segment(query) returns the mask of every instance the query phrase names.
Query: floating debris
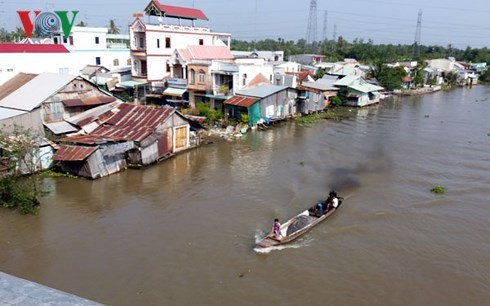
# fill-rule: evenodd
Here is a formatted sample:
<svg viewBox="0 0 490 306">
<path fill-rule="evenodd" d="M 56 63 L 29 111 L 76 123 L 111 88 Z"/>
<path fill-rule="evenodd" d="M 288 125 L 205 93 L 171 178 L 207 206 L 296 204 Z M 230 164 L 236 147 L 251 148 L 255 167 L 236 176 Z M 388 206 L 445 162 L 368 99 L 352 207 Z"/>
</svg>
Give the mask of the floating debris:
<svg viewBox="0 0 490 306">
<path fill-rule="evenodd" d="M 440 185 L 437 186 L 431 189 L 431 192 L 435 194 L 444 194 L 446 189 L 445 188 L 444 186 Z"/>
</svg>

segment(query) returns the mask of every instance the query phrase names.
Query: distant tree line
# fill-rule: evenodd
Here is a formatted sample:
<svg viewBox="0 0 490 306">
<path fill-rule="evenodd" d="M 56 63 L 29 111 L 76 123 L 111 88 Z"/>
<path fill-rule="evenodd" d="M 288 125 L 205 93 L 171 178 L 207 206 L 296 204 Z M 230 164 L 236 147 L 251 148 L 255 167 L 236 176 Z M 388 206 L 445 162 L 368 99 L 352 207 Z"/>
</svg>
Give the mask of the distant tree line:
<svg viewBox="0 0 490 306">
<path fill-rule="evenodd" d="M 413 56 L 413 45 L 391 44 L 376 44 L 371 40 L 366 41 L 358 38 L 351 42 L 347 42 L 341 35 L 336 41 L 332 40 L 307 44 L 305 39 L 300 39 L 296 42 L 292 40 L 286 40 L 282 38 L 275 39 L 268 39 L 257 41 L 232 40 L 231 45 L 232 49 L 241 51 L 266 50 L 284 51 L 286 60 L 290 55 L 307 53 L 321 54 L 326 56 L 326 61 L 338 61 L 347 58 L 354 58 L 363 63 L 373 63 L 378 61 L 387 62 L 403 61 L 453 57 L 457 60 L 471 62 L 485 62 L 490 63 L 490 49 L 484 48 L 479 49 L 468 47 L 464 50 L 456 48 L 450 45 L 446 47 L 431 45 L 420 45 L 420 56 Z"/>
</svg>

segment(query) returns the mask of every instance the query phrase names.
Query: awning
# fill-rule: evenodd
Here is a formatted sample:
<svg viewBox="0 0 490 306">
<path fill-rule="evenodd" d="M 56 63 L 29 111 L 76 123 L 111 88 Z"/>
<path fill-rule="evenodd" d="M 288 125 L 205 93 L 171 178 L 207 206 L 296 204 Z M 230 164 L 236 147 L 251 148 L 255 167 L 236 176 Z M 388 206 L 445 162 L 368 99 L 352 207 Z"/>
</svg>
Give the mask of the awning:
<svg viewBox="0 0 490 306">
<path fill-rule="evenodd" d="M 137 86 L 147 84 L 146 82 L 142 82 L 130 80 L 129 81 L 125 81 L 121 82 L 115 86 L 118 86 L 116 87 L 129 88 L 133 88 Z"/>
<path fill-rule="evenodd" d="M 106 85 L 107 82 L 112 80 L 114 78 L 110 77 L 103 77 L 100 76 L 96 77 L 92 77 L 91 81 L 95 84 L 100 85 L 98 86 Z"/>
<path fill-rule="evenodd" d="M 44 123 L 45 126 L 53 133 L 57 135 L 62 134 L 79 131 L 78 130 L 78 129 L 67 122 L 65 121 L 59 121 L 61 122 Z"/>
<path fill-rule="evenodd" d="M 186 89 L 184 89 L 168 87 L 163 91 L 163 95 L 178 97 L 181 97 L 186 91 Z"/>
<path fill-rule="evenodd" d="M 226 100 L 231 97 L 229 96 L 216 95 L 208 94 L 203 95 L 207 98 L 209 98 L 219 100 Z"/>
</svg>

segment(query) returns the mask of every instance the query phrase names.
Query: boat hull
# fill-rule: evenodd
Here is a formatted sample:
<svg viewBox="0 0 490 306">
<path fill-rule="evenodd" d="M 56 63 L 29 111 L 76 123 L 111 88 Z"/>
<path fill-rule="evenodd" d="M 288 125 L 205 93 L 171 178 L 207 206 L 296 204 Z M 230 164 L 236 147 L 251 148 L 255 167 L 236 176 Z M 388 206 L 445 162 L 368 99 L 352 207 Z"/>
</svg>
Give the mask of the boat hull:
<svg viewBox="0 0 490 306">
<path fill-rule="evenodd" d="M 281 225 L 281 233 L 288 233 L 288 228 L 294 224 L 300 218 L 307 221 L 306 225 L 295 231 L 286 235 L 281 238 L 276 237 L 273 233 L 270 233 L 256 244 L 259 247 L 265 248 L 270 247 L 282 245 L 291 242 L 301 236 L 307 232 L 312 228 L 333 214 L 340 206 L 340 204 L 337 208 L 333 208 L 326 213 L 318 216 L 312 213 L 310 209 L 302 212 Z"/>
</svg>

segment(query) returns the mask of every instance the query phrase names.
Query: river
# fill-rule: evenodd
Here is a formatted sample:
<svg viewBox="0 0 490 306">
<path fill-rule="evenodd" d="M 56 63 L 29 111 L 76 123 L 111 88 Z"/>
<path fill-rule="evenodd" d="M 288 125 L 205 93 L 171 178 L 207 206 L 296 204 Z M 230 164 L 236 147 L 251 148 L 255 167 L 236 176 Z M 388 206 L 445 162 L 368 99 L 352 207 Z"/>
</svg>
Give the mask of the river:
<svg viewBox="0 0 490 306">
<path fill-rule="evenodd" d="M 460 305 L 482 305 L 490 302 L 490 87 L 481 85 L 427 95 L 392 99 L 368 108 L 352 110 L 349 117 L 341 121 L 323 120 L 310 126 L 288 123 L 260 132 L 250 133 L 235 142 L 222 141 L 193 150 L 142 170 L 130 170 L 95 181 L 66 178 L 46 178 L 43 183 L 49 193 L 42 197 L 39 215 L 24 216 L 6 209 L 0 209 L 0 270 L 7 273 L 106 304 L 115 305 Z M 284 221 L 325 196 L 331 188 L 346 198 L 338 212 L 289 246 L 267 252 L 254 251 L 254 242 L 269 230 L 276 216 Z M 437 185 L 446 186 L 446 193 L 438 196 L 429 191 Z"/>
</svg>

